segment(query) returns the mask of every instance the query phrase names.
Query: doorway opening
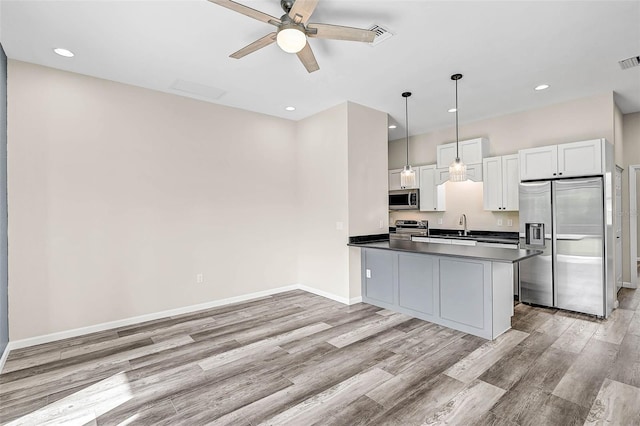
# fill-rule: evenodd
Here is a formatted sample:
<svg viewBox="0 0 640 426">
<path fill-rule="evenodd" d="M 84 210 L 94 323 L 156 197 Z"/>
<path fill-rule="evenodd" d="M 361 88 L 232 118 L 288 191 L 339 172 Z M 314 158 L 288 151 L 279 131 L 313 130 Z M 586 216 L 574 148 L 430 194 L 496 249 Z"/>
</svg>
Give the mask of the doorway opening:
<svg viewBox="0 0 640 426">
<path fill-rule="evenodd" d="M 638 258 L 638 232 L 640 228 L 638 221 L 638 198 L 637 191 L 640 186 L 640 165 L 629 165 L 629 211 L 630 247 L 629 256 L 630 274 L 631 288 L 638 288 L 639 277 L 640 273 L 640 262 Z"/>
</svg>

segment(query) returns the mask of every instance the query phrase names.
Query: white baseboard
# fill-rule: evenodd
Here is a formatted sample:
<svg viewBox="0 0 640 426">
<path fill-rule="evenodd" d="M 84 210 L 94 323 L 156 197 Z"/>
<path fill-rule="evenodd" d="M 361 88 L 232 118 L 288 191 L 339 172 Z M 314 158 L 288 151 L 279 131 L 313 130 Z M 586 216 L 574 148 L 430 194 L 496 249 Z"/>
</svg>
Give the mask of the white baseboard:
<svg viewBox="0 0 640 426">
<path fill-rule="evenodd" d="M 0 360 L 0 372 L 7 357 L 11 350 L 19 349 L 83 335 L 107 330 L 178 315 L 186 314 L 216 307 L 234 304 L 293 290 L 302 290 L 348 305 L 361 302 L 361 297 L 349 299 L 318 289 L 299 284 L 291 285 L 224 299 L 217 300 L 205 303 L 178 308 L 99 324 L 53 333 L 9 342 Z"/>
<path fill-rule="evenodd" d="M 637 285 L 630 282 L 623 282 L 622 285 L 623 288 L 637 289 Z"/>
<path fill-rule="evenodd" d="M 351 303 L 347 298 L 333 294 L 328 292 L 304 285 L 299 284 L 298 287 L 301 290 L 327 298 L 347 305 Z"/>
<path fill-rule="evenodd" d="M 5 348 L 0 359 L 0 372 L 1 372 L 8 357 L 9 353 L 11 350 L 11 342 L 9 342 Z"/>
<path fill-rule="evenodd" d="M 300 285 L 294 285 L 286 286 L 229 298 L 221 299 L 200 304 L 177 308 L 109 322 L 38 336 L 9 342 L 11 350 L 18 349 L 78 336 L 107 330 L 136 324 L 148 321 L 185 314 L 216 307 L 242 302 L 292 290 L 300 289 Z"/>
</svg>

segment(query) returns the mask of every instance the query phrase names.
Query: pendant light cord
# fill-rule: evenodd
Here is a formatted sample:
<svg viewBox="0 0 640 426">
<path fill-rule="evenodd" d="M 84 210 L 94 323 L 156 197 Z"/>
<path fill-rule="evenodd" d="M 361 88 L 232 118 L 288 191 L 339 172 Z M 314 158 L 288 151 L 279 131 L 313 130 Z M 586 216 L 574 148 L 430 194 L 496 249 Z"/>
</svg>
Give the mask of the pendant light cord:
<svg viewBox="0 0 640 426">
<path fill-rule="evenodd" d="M 408 162 L 409 154 L 409 142 L 408 121 L 408 96 L 405 96 L 405 119 L 406 139 L 406 165 L 409 165 L 409 160 Z"/>
<path fill-rule="evenodd" d="M 455 115 L 456 113 L 456 160 L 460 159 L 459 158 L 459 153 L 458 149 L 459 149 L 458 145 L 459 145 L 458 124 L 458 81 L 456 78 L 455 83 L 455 95 L 456 99 L 455 100 L 456 110 Z"/>
</svg>

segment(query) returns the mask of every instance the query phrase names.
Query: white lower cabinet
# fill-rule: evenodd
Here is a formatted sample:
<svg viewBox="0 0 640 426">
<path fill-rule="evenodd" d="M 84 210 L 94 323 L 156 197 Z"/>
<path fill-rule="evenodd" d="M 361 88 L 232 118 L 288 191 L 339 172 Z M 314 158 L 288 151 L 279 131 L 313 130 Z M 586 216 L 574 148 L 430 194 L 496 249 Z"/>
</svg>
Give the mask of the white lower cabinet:
<svg viewBox="0 0 640 426">
<path fill-rule="evenodd" d="M 519 208 L 519 158 L 518 154 L 504 156 L 487 158 L 483 159 L 483 174 L 484 178 L 483 193 L 483 200 L 484 210 L 495 211 L 517 211 Z"/>
<path fill-rule="evenodd" d="M 419 166 L 420 186 L 420 211 L 445 211 L 445 187 L 438 184 L 437 170 L 435 165 Z"/>
</svg>

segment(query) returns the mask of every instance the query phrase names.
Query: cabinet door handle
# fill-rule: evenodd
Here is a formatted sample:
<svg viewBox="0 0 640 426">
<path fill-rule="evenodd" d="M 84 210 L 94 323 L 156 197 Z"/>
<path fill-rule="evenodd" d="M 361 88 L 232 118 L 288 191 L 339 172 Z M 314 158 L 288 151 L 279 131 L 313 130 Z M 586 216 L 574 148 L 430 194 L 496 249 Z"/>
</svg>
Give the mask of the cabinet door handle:
<svg viewBox="0 0 640 426">
<path fill-rule="evenodd" d="M 553 176 L 556 176 L 558 174 L 554 173 L 553 172 Z"/>
<path fill-rule="evenodd" d="M 559 175 L 562 175 L 564 173 L 560 172 L 559 171 Z"/>
</svg>

